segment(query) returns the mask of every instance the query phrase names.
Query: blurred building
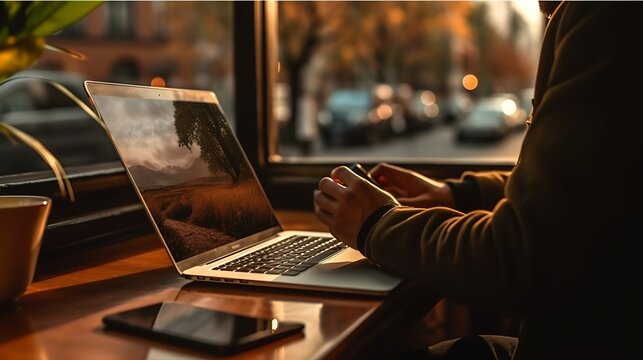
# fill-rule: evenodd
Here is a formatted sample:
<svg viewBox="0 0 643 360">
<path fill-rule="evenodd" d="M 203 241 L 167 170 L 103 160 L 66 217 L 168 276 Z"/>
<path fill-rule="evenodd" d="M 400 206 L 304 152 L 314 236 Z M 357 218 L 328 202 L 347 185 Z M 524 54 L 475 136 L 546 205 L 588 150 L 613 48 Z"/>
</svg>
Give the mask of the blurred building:
<svg viewBox="0 0 643 360">
<path fill-rule="evenodd" d="M 170 2 L 148 1 L 107 1 L 86 17 L 48 40 L 48 42 L 79 52 L 87 57 L 86 61 L 75 60 L 66 55 L 46 50 L 36 67 L 81 73 L 89 79 L 146 84 L 155 76 L 163 76 L 169 86 L 186 86 L 204 88 L 212 88 L 230 81 L 232 74 L 232 32 L 220 29 L 231 22 L 231 6 L 229 2 Z"/>
</svg>

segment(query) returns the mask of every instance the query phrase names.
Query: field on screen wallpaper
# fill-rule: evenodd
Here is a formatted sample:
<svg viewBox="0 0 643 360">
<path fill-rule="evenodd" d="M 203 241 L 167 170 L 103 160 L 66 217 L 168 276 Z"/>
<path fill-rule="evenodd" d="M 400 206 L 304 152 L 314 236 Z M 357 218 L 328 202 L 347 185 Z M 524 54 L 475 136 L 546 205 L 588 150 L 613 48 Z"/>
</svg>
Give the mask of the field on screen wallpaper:
<svg viewBox="0 0 643 360">
<path fill-rule="evenodd" d="M 191 181 L 175 186 L 161 188 L 153 190 L 146 190 L 142 194 L 175 259 L 180 260 L 249 235 L 256 229 L 264 229 L 275 225 L 271 214 L 265 206 L 265 201 L 256 201 L 264 196 L 252 180 L 239 183 L 213 183 L 213 177 Z"/>
</svg>

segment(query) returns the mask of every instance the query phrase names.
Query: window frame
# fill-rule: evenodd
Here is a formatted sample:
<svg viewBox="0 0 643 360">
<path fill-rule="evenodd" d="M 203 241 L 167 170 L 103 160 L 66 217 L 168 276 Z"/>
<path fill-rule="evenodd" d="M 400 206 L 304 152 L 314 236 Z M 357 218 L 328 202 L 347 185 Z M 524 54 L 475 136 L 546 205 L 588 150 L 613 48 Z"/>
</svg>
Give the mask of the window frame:
<svg viewBox="0 0 643 360">
<path fill-rule="evenodd" d="M 0 195 L 20 195 L 27 194 L 49 196 L 52 200 L 52 209 L 41 245 L 39 261 L 47 261 L 73 252 L 77 250 L 109 242 L 120 241 L 138 235 L 151 232 L 151 226 L 121 164 L 116 161 L 91 165 L 70 167 L 66 170 L 77 199 L 73 202 L 60 194 L 56 178 L 51 171 L 40 171 L 21 174 L 0 176 Z"/>
</svg>

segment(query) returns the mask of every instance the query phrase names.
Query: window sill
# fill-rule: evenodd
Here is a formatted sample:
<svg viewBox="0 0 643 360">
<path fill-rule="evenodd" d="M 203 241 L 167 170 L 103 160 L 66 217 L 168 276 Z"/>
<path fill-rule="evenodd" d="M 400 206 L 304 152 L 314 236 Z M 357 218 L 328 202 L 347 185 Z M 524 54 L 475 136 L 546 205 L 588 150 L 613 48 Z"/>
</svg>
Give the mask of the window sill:
<svg viewBox="0 0 643 360">
<path fill-rule="evenodd" d="M 76 197 L 75 203 L 61 197 L 55 179 L 50 171 L 43 171 L 0 177 L 0 195 L 40 195 L 52 198 L 52 209 L 42 243 L 39 260 L 44 261 L 79 250 L 110 242 L 122 241 L 153 230 L 139 200 L 120 163 L 111 162 L 93 165 L 75 167 L 67 169 Z"/>
</svg>

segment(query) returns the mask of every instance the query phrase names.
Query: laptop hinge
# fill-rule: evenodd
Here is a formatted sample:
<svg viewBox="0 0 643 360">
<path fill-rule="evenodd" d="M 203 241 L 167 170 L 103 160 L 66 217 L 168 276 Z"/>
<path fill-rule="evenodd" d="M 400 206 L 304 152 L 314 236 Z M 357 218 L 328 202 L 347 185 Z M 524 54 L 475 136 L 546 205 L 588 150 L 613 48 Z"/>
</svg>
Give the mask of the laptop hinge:
<svg viewBox="0 0 643 360">
<path fill-rule="evenodd" d="M 277 236 L 283 229 L 279 226 L 273 227 L 223 246 L 219 248 L 212 249 L 204 253 L 199 254 L 183 260 L 179 261 L 177 265 L 181 272 L 197 266 L 202 266 L 221 259 L 222 258 L 246 249 L 252 246 L 263 243 Z"/>
<path fill-rule="evenodd" d="M 223 258 L 228 257 L 235 254 L 245 250 L 258 244 L 259 243 L 254 243 L 238 249 L 234 251 L 218 257 L 205 263 L 204 265 L 208 265 L 217 261 Z M 275 238 L 279 236 L 278 234 L 275 234 L 263 240 L 261 243 L 268 241 Z"/>
</svg>

